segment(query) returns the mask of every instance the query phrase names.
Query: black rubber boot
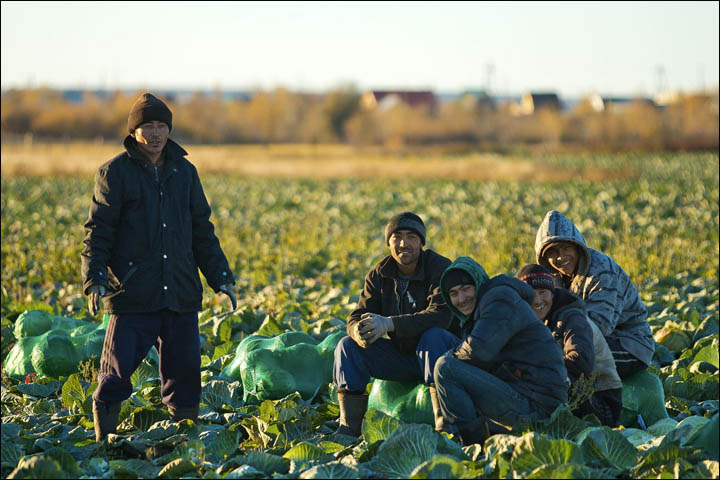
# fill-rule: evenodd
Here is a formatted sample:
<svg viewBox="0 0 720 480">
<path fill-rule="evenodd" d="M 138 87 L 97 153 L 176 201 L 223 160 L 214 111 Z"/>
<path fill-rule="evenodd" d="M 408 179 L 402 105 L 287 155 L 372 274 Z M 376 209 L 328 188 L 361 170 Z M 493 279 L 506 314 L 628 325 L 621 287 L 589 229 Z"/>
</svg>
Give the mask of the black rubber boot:
<svg viewBox="0 0 720 480">
<path fill-rule="evenodd" d="M 198 404 L 193 406 L 180 407 L 168 406 L 168 410 L 171 416 L 172 422 L 178 422 L 185 419 L 191 419 L 195 423 L 197 423 L 198 419 L 199 408 Z"/>
<path fill-rule="evenodd" d="M 445 426 L 444 419 L 441 412 L 436 388 L 434 384 L 430 384 L 429 389 L 432 405 L 434 417 L 435 431 L 449 431 Z"/>
<path fill-rule="evenodd" d="M 340 411 L 339 421 L 340 425 L 335 433 L 359 437 L 361 433 L 362 422 L 368 406 L 368 395 L 364 393 L 353 393 L 342 391 L 338 391 L 338 400 Z"/>
<path fill-rule="evenodd" d="M 99 442 L 103 441 L 109 433 L 116 433 L 118 422 L 118 418 L 121 407 L 121 402 L 101 402 L 93 401 L 93 406 L 92 408 L 96 441 Z"/>
<path fill-rule="evenodd" d="M 488 424 L 484 417 L 479 417 L 471 422 L 464 424 L 456 424 L 463 443 L 466 446 L 473 444 L 478 444 L 483 445 L 485 441 L 490 435 Z"/>
</svg>

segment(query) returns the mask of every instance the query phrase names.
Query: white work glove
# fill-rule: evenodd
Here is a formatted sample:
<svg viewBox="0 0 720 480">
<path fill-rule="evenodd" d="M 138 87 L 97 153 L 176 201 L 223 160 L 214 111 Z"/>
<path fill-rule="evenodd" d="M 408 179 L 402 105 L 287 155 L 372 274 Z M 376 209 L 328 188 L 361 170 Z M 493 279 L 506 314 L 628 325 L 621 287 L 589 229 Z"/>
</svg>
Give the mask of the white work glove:
<svg viewBox="0 0 720 480">
<path fill-rule="evenodd" d="M 394 324 L 391 318 L 372 313 L 364 313 L 361 317 L 359 332 L 361 337 L 367 344 L 371 344 L 388 332 L 394 331 Z"/>
<path fill-rule="evenodd" d="M 104 286 L 100 285 L 94 285 L 89 287 L 88 302 L 88 309 L 91 316 L 95 316 L 99 310 L 101 298 L 106 295 L 106 290 Z"/>
<path fill-rule="evenodd" d="M 237 304 L 235 295 L 233 291 L 233 284 L 227 283 L 229 284 L 224 284 L 219 287 L 219 290 L 224 293 L 228 296 L 231 302 L 233 312 L 237 308 Z"/>
</svg>

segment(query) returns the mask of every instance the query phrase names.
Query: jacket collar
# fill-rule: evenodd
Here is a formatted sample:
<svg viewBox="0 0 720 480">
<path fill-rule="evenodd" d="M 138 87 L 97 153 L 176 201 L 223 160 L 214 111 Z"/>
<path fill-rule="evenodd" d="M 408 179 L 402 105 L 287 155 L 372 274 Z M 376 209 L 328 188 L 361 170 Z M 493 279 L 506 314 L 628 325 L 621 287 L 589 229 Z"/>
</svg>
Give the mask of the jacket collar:
<svg viewBox="0 0 720 480">
<path fill-rule="evenodd" d="M 139 148 L 135 139 L 131 135 L 127 135 L 123 143 L 130 158 L 142 165 L 145 165 L 150 163 L 146 156 L 142 152 Z M 174 162 L 188 154 L 181 146 L 169 138 L 168 137 L 164 152 L 166 165 Z"/>
<path fill-rule="evenodd" d="M 397 267 L 397 263 L 393 257 L 389 255 L 380 262 L 378 269 L 379 274 L 384 277 L 393 279 L 398 278 L 399 272 Z M 410 276 L 410 280 L 424 280 L 425 276 L 425 265 L 426 250 L 421 250 L 416 268 L 412 275 Z"/>
</svg>

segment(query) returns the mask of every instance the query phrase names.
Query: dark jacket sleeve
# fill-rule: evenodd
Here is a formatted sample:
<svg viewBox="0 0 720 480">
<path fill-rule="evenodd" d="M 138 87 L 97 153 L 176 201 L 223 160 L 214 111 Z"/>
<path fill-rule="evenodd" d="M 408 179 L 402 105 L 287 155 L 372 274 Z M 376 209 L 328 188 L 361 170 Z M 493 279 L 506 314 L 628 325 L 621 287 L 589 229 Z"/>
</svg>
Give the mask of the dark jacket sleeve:
<svg viewBox="0 0 720 480">
<path fill-rule="evenodd" d="M 123 187 L 121 177 L 116 164 L 107 164 L 100 167 L 96 173 L 94 191 L 88 218 L 84 226 L 85 232 L 84 246 L 81 256 L 81 263 L 83 290 L 87 296 L 89 287 L 95 285 L 100 285 L 108 287 L 108 266 L 111 251 L 114 245 L 116 231 L 123 202 L 122 193 Z"/>
<path fill-rule="evenodd" d="M 436 327 L 447 329 L 450 325 L 453 316 L 447 307 L 442 297 L 439 284 L 439 277 L 430 284 L 431 291 L 427 298 L 428 307 L 422 311 L 412 314 L 406 314 L 389 317 L 393 320 L 394 328 L 393 335 L 397 338 L 413 338 L 421 336 L 425 331 L 431 328 Z"/>
<path fill-rule="evenodd" d="M 380 283 L 383 281 L 381 277 L 374 269 L 366 275 L 364 287 L 360 295 L 357 306 L 348 316 L 347 327 L 348 334 L 350 334 L 352 326 L 356 323 L 360 321 L 362 315 L 367 312 L 379 314 L 382 314 L 382 301 Z"/>
<path fill-rule="evenodd" d="M 191 164 L 192 172 L 192 180 L 190 202 L 190 210 L 192 218 L 192 249 L 194 257 L 200 269 L 207 280 L 208 284 L 217 293 L 221 285 L 235 282 L 227 260 L 220 246 L 220 242 L 214 232 L 214 226 L 210 220 L 211 210 L 205 195 L 196 169 Z"/>
<path fill-rule="evenodd" d="M 481 368 L 488 369 L 492 368 L 497 362 L 496 358 L 508 342 L 525 324 L 521 316 L 516 313 L 518 303 L 523 301 L 511 287 L 496 287 L 490 293 L 491 297 L 481 304 L 475 314 L 475 323 L 471 332 L 461 344 L 455 354 L 458 359 L 467 361 Z"/>
<path fill-rule="evenodd" d="M 565 361 L 565 365 L 569 375 L 573 381 L 577 380 L 581 374 L 589 378 L 594 369 L 595 359 L 593 343 L 592 332 L 584 314 L 580 310 L 569 312 L 566 318 L 566 327 L 563 333 L 563 353 Z"/>
</svg>

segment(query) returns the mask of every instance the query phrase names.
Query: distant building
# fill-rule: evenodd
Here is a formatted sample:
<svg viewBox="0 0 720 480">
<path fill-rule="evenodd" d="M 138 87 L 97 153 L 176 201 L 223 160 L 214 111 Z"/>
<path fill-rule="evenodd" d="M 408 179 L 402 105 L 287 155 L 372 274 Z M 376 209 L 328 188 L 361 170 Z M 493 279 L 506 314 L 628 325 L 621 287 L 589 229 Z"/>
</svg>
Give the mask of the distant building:
<svg viewBox="0 0 720 480">
<path fill-rule="evenodd" d="M 593 110 L 597 112 L 620 112 L 625 110 L 634 105 L 643 104 L 654 107 L 656 107 L 656 103 L 652 100 L 648 98 L 638 97 L 617 97 L 601 96 L 597 94 L 593 94 L 587 97 L 587 101 Z"/>
<path fill-rule="evenodd" d="M 390 109 L 399 104 L 404 104 L 411 107 L 418 107 L 425 106 L 432 109 L 436 104 L 436 98 L 432 91 L 395 91 L 373 90 L 364 93 L 360 99 L 361 106 L 369 110 L 377 109 L 381 111 L 385 111 Z"/>
<path fill-rule="evenodd" d="M 522 97 L 519 103 L 512 105 L 511 112 L 515 115 L 531 115 L 536 113 L 541 110 L 561 111 L 561 104 L 558 96 L 556 93 L 548 92 L 527 92 Z"/>
</svg>

